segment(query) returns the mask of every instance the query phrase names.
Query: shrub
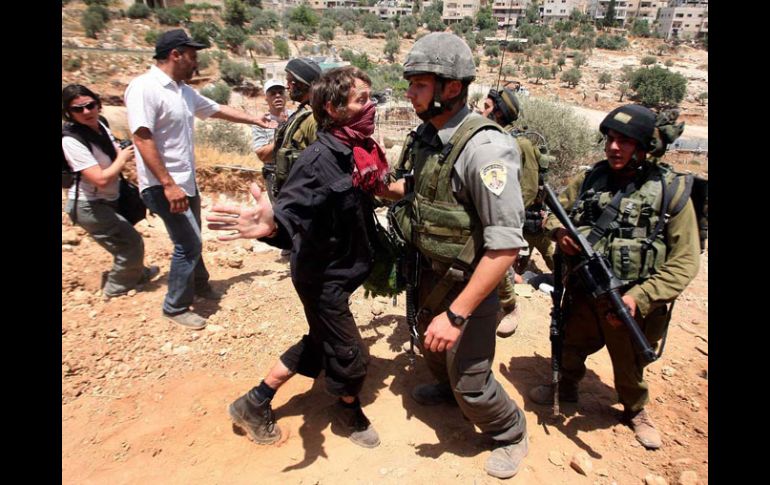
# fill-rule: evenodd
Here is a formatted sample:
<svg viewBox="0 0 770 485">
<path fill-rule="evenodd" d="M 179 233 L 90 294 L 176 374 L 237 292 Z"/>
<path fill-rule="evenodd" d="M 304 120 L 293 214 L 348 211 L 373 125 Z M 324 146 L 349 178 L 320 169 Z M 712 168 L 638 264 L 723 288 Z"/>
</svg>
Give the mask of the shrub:
<svg viewBox="0 0 770 485">
<path fill-rule="evenodd" d="M 577 115 L 573 109 L 568 106 L 531 97 L 519 97 L 522 109 L 518 123 L 543 135 L 546 139 L 549 151 L 557 160 L 549 166 L 549 179 L 557 183 L 564 178 L 571 175 L 577 167 L 585 162 L 595 147 L 595 134 L 585 119 Z"/>
<path fill-rule="evenodd" d="M 184 7 L 174 7 L 170 8 L 165 8 L 155 9 L 155 14 L 158 21 L 161 25 L 177 26 L 184 22 L 189 22 L 191 17 L 188 9 Z"/>
<path fill-rule="evenodd" d="M 220 104 L 228 104 L 230 97 L 231 93 L 231 89 L 226 83 L 222 82 L 218 82 L 218 83 L 204 87 L 201 91 L 202 95 L 211 99 Z"/>
<path fill-rule="evenodd" d="M 81 24 L 85 31 L 85 35 L 90 38 L 97 38 L 96 34 L 104 29 L 106 25 L 103 17 L 99 12 L 90 10 L 90 6 L 83 14 L 81 18 Z"/>
<path fill-rule="evenodd" d="M 224 0 L 224 11 L 222 14 L 222 20 L 227 24 L 231 26 L 242 27 L 247 20 L 247 6 L 240 0 Z"/>
<path fill-rule="evenodd" d="M 654 66 L 650 68 L 640 69 L 635 71 L 631 77 L 630 86 L 636 93 L 640 101 L 644 104 L 652 106 L 664 104 L 668 104 L 677 105 L 685 97 L 687 81 L 682 75 L 668 70 L 659 66 Z"/>
<path fill-rule="evenodd" d="M 218 25 L 210 21 L 205 21 L 203 22 L 194 22 L 190 23 L 189 28 L 191 38 L 195 41 L 203 44 L 210 48 L 211 45 L 211 39 L 217 38 L 221 34 L 221 30 Z"/>
<path fill-rule="evenodd" d="M 667 67 L 671 67 L 675 64 L 674 63 L 671 59 L 667 59 L 664 64 Z"/>
<path fill-rule="evenodd" d="M 221 38 L 225 45 L 234 51 L 244 44 L 248 37 L 246 33 L 242 28 L 232 25 L 227 27 L 222 31 Z"/>
<path fill-rule="evenodd" d="M 242 128 L 237 124 L 219 120 L 200 122 L 195 132 L 196 142 L 201 144 L 213 147 L 222 152 L 236 153 L 246 155 L 251 154 L 251 149 L 250 144 Z"/>
<path fill-rule="evenodd" d="M 144 37 L 145 42 L 149 44 L 154 46 L 156 43 L 159 36 L 161 32 L 154 30 L 149 30 L 151 31 L 147 31 Z"/>
<path fill-rule="evenodd" d="M 351 21 L 347 21 L 343 23 L 342 28 L 346 35 L 349 35 L 355 33 L 357 29 L 356 23 Z"/>
<path fill-rule="evenodd" d="M 243 81 L 245 77 L 248 77 L 253 73 L 250 67 L 246 65 L 229 59 L 226 59 L 220 62 L 220 74 L 222 79 L 229 85 L 239 85 Z"/>
<path fill-rule="evenodd" d="M 134 3 L 128 8 L 127 13 L 127 17 L 134 19 L 144 19 L 149 17 L 151 13 L 151 9 L 146 5 L 142 3 Z"/>
<path fill-rule="evenodd" d="M 629 46 L 627 39 L 621 35 L 616 35 L 612 36 L 608 35 L 600 35 L 596 40 L 595 44 L 597 48 L 600 48 L 612 50 L 620 50 L 625 48 Z"/>
<path fill-rule="evenodd" d="M 66 60 L 63 66 L 65 70 L 70 71 L 75 71 L 79 69 L 82 65 L 82 60 L 78 57 L 71 57 Z"/>
<path fill-rule="evenodd" d="M 608 72 L 603 72 L 599 75 L 598 79 L 598 83 L 602 86 L 602 89 L 604 89 L 607 83 L 611 82 L 612 81 L 612 77 L 610 73 Z"/>
<path fill-rule="evenodd" d="M 561 80 L 567 83 L 571 87 L 575 87 L 579 82 L 582 76 L 582 74 L 578 68 L 574 67 L 562 73 Z"/>
<path fill-rule="evenodd" d="M 640 61 L 641 65 L 647 66 L 655 64 L 657 60 L 655 56 L 643 56 Z"/>
<path fill-rule="evenodd" d="M 288 43 L 286 39 L 279 37 L 275 37 L 273 40 L 273 46 L 276 54 L 282 59 L 288 59 L 290 56 L 290 51 Z"/>
<path fill-rule="evenodd" d="M 198 67 L 200 70 L 207 69 L 211 64 L 212 56 L 209 52 L 203 51 L 199 51 L 197 59 L 198 63 Z"/>
</svg>

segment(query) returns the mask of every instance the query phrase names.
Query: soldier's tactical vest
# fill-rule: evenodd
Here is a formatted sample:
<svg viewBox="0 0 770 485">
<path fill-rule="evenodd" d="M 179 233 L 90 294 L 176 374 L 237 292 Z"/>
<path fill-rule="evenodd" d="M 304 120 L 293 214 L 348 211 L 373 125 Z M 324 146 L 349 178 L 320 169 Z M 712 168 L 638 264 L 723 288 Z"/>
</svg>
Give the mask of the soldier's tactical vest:
<svg viewBox="0 0 770 485">
<path fill-rule="evenodd" d="M 312 115 L 312 111 L 307 108 L 305 104 L 301 104 L 299 109 L 277 130 L 275 137 L 275 185 L 274 190 L 276 194 L 285 182 L 291 168 L 303 150 L 304 149 L 297 146 L 293 139 L 295 133 L 306 119 Z"/>
<path fill-rule="evenodd" d="M 598 163 L 588 170 L 577 199 L 570 213 L 570 217 L 577 228 L 588 240 L 597 252 L 607 258 L 615 275 L 626 284 L 649 278 L 659 270 L 666 258 L 665 225 L 670 217 L 680 212 L 689 196 L 687 183 L 680 183 L 682 177 L 663 164 L 650 164 L 644 169 L 649 172 L 633 185 L 613 193 L 608 190 L 608 178 L 611 170 L 606 160 Z"/>
<path fill-rule="evenodd" d="M 474 265 L 483 245 L 483 236 L 480 221 L 474 207 L 460 202 L 454 196 L 451 185 L 452 168 L 467 142 L 479 131 L 489 129 L 503 131 L 496 123 L 477 115 L 470 115 L 460 125 L 447 143 L 440 150 L 421 142 L 421 136 L 427 124 L 423 124 L 408 136 L 397 165 L 396 172 L 402 174 L 413 170 L 415 181 L 414 193 L 407 196 L 406 202 L 396 209 L 395 216 L 398 227 L 405 240 L 413 244 L 433 262 L 451 264 L 460 261 L 468 266 Z"/>
</svg>

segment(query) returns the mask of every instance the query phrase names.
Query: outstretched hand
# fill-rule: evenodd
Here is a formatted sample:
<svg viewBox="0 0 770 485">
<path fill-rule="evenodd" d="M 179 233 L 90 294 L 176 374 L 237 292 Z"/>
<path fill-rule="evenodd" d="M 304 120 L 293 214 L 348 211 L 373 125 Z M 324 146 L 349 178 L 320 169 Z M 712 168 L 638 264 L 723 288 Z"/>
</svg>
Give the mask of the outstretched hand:
<svg viewBox="0 0 770 485">
<path fill-rule="evenodd" d="M 220 235 L 217 238 L 222 241 L 229 241 L 244 238 L 254 239 L 269 236 L 275 231 L 276 225 L 274 220 L 272 206 L 267 196 L 263 194 L 257 183 L 252 183 L 249 190 L 256 202 L 256 206 L 245 206 L 229 204 L 215 204 L 206 219 L 209 223 L 207 228 L 218 231 L 226 231 L 229 233 Z"/>
</svg>

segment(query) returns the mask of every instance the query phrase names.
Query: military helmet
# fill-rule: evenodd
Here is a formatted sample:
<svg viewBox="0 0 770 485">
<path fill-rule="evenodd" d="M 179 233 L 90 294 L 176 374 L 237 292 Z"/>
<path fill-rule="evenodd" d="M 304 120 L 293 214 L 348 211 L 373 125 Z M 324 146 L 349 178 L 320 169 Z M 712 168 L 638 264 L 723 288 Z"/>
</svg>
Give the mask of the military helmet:
<svg viewBox="0 0 770 485">
<path fill-rule="evenodd" d="M 606 135 L 609 129 L 613 130 L 638 141 L 644 150 L 650 150 L 656 124 L 656 114 L 651 110 L 643 106 L 635 104 L 629 104 L 617 108 L 610 112 L 600 124 L 600 130 L 602 134 Z"/>
<path fill-rule="evenodd" d="M 520 104 L 514 92 L 510 88 L 505 88 L 499 92 L 492 88 L 487 96 L 494 102 L 495 109 L 499 111 L 503 114 L 505 123 L 508 124 L 518 119 L 520 112 Z"/>
<path fill-rule="evenodd" d="M 404 63 L 404 78 L 419 74 L 431 73 L 447 79 L 464 80 L 472 81 L 475 77 L 475 66 L 472 53 L 466 42 L 454 34 L 446 32 L 435 32 L 424 36 L 415 42 Z"/>
</svg>

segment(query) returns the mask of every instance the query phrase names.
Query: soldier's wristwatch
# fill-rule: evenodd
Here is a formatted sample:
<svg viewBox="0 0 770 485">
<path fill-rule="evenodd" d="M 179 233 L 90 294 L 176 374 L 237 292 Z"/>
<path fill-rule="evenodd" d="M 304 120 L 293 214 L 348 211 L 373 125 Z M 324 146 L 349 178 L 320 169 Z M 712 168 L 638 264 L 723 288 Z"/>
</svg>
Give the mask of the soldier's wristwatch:
<svg viewBox="0 0 770 485">
<path fill-rule="evenodd" d="M 447 308 L 446 313 L 451 324 L 456 327 L 461 327 L 466 323 L 468 319 L 467 317 L 463 317 L 454 313 L 451 309 Z"/>
</svg>

